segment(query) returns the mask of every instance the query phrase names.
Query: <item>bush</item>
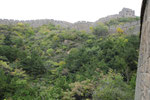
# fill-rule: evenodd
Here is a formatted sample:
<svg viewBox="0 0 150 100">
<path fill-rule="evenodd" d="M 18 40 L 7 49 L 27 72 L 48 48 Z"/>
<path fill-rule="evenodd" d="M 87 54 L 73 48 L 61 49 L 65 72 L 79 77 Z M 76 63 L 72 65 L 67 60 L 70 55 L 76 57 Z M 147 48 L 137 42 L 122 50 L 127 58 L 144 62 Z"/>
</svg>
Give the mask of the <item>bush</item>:
<svg viewBox="0 0 150 100">
<path fill-rule="evenodd" d="M 31 54 L 31 55 L 26 56 L 26 58 L 22 59 L 20 68 L 24 68 L 22 69 L 24 70 L 30 75 L 36 76 L 44 74 L 46 71 L 46 67 L 45 69 L 44 63 L 39 55 L 39 53 L 35 50 L 33 50 Z"/>
<path fill-rule="evenodd" d="M 13 100 L 20 100 L 33 99 L 35 94 L 33 90 L 33 88 L 32 88 L 28 85 L 29 83 L 27 81 L 27 77 L 23 71 L 18 69 L 12 70 L 12 68 L 4 62 L 2 61 L 0 61 L 0 100 L 8 99 Z"/>
<path fill-rule="evenodd" d="M 66 91 L 68 92 L 64 92 L 62 100 L 84 100 L 91 99 L 92 98 L 92 94 L 94 89 L 94 86 L 90 80 L 84 80 L 86 81 L 72 83 L 69 85 L 71 89 L 69 90 Z"/>
<path fill-rule="evenodd" d="M 93 29 L 93 34 L 97 35 L 98 36 L 106 36 L 108 32 L 108 27 L 101 23 L 100 23 L 95 27 Z"/>
<path fill-rule="evenodd" d="M 111 71 L 109 71 L 108 75 L 104 75 L 102 79 L 100 79 L 99 84 L 95 91 L 94 92 L 93 96 L 93 100 L 133 100 L 134 94 L 134 92 L 129 85 L 128 85 L 123 81 L 123 77 L 119 74 L 116 74 Z"/>
<path fill-rule="evenodd" d="M 124 33 L 124 32 L 120 27 L 118 28 L 117 29 L 117 33 Z"/>
</svg>

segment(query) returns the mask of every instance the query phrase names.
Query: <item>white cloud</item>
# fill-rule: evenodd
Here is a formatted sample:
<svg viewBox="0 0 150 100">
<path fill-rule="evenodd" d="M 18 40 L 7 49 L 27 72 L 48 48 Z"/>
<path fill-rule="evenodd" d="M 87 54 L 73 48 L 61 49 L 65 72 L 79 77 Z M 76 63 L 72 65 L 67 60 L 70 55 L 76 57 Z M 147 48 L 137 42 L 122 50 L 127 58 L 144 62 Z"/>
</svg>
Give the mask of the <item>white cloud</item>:
<svg viewBox="0 0 150 100">
<path fill-rule="evenodd" d="M 136 15 L 140 15 L 141 4 L 142 0 L 0 0 L 1 1 L 0 6 L 0 18 L 11 19 L 27 20 L 32 19 L 46 19 L 44 18 L 50 19 L 63 20 L 71 22 L 80 21 L 78 20 L 94 21 L 102 17 L 113 14 L 116 14 L 124 7 L 130 8 L 136 11 Z"/>
</svg>

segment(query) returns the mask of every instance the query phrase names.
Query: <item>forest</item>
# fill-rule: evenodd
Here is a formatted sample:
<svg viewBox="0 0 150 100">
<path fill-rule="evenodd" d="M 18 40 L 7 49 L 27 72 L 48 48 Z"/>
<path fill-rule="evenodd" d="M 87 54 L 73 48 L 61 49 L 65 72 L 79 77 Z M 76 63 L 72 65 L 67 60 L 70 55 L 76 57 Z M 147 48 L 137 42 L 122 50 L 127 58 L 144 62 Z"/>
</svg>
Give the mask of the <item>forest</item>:
<svg viewBox="0 0 150 100">
<path fill-rule="evenodd" d="M 112 34 L 108 34 L 108 26 L 121 23 L 131 21 L 126 19 L 119 21 L 111 21 L 104 24 L 100 23 L 97 27 L 92 27 L 90 33 L 86 33 L 85 31 L 78 31 L 74 29 L 66 29 L 58 25 L 56 26 L 52 24 L 44 25 L 34 28 L 28 24 L 20 23 L 13 25 L 0 25 L 0 100 L 134 100 L 135 84 L 138 59 L 139 47 L 139 35 L 134 35 L 124 34 L 124 30 L 118 28 L 116 33 Z"/>
</svg>

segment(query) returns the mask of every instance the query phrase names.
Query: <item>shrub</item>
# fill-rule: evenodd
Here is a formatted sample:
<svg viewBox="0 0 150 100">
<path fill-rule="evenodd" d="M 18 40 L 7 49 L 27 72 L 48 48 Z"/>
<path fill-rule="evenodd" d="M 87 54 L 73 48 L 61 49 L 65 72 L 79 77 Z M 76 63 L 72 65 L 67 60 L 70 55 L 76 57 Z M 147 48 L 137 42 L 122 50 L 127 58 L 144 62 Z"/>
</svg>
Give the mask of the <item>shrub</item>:
<svg viewBox="0 0 150 100">
<path fill-rule="evenodd" d="M 15 100 L 20 100 L 33 99 L 35 94 L 34 93 L 33 88 L 29 87 L 31 86 L 27 84 L 29 84 L 27 81 L 27 77 L 23 71 L 18 69 L 13 70 L 9 65 L 6 65 L 8 64 L 2 61 L 0 61 L 0 100 L 6 99 Z"/>
<path fill-rule="evenodd" d="M 22 69 L 25 70 L 29 75 L 33 75 L 36 76 L 44 74 L 46 71 L 46 67 L 45 69 L 44 63 L 39 55 L 39 53 L 35 50 L 33 50 L 31 54 L 31 55 L 26 56 L 26 58 L 22 59 L 20 68 L 24 68 Z"/>
<path fill-rule="evenodd" d="M 64 92 L 62 100 L 84 100 L 87 99 L 85 100 L 90 99 L 92 98 L 92 93 L 94 89 L 94 86 L 90 80 L 84 80 L 86 81 L 72 83 L 69 85 L 71 89 L 69 90 L 66 91 L 68 92 Z"/>
<path fill-rule="evenodd" d="M 100 23 L 95 27 L 93 29 L 93 34 L 97 35 L 98 36 L 106 36 L 108 32 L 108 27 L 101 23 Z"/>
<path fill-rule="evenodd" d="M 117 29 L 117 33 L 124 33 L 124 32 L 120 27 L 118 28 Z"/>
<path fill-rule="evenodd" d="M 123 78 L 120 74 L 116 74 L 111 71 L 109 71 L 108 75 L 104 75 L 102 79 L 100 79 L 99 84 L 95 91 L 94 92 L 93 96 L 93 100 L 133 100 L 134 95 L 134 91 L 130 88 L 130 86 L 126 84 L 123 80 Z"/>
</svg>

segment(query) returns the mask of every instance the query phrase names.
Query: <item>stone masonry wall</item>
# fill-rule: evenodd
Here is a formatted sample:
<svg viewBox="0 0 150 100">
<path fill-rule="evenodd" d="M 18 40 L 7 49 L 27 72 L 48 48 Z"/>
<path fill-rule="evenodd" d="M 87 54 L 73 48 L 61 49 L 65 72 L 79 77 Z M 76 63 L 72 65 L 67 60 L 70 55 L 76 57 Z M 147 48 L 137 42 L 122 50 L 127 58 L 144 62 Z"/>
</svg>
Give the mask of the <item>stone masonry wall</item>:
<svg viewBox="0 0 150 100">
<path fill-rule="evenodd" d="M 119 15 L 122 15 L 124 17 L 134 17 L 135 15 L 135 11 L 131 9 L 127 8 L 123 8 L 122 11 L 119 12 Z"/>
<path fill-rule="evenodd" d="M 73 23 L 68 22 L 64 21 L 50 19 L 46 19 L 32 20 L 12 20 L 4 19 L 0 19 L 0 24 L 4 24 L 8 25 L 13 24 L 17 24 L 18 22 L 27 23 L 31 25 L 33 27 L 37 27 L 42 26 L 42 25 L 51 23 L 55 25 L 59 25 L 65 28 L 76 29 L 76 30 L 90 32 L 90 30 L 91 32 L 90 27 L 94 27 L 97 26 L 98 23 L 104 23 L 109 21 L 113 19 L 116 19 L 126 17 L 136 17 L 134 13 L 134 10 L 127 8 L 123 8 L 119 13 L 119 14 L 110 15 L 106 17 L 101 18 L 98 20 L 94 22 L 80 21 Z M 110 33 L 115 32 L 116 32 L 116 27 L 119 27 L 123 29 L 124 30 L 129 29 L 132 25 L 133 23 L 135 27 L 135 30 L 137 30 L 137 31 L 130 32 L 132 33 L 134 32 L 136 35 L 138 30 L 139 31 L 138 28 L 140 24 L 137 22 L 132 22 L 121 26 L 111 27 L 109 28 L 111 29 Z M 128 32 L 129 31 L 125 32 L 128 33 Z M 125 26 L 128 25 L 127 27 Z"/>
<path fill-rule="evenodd" d="M 109 29 L 109 34 L 113 33 L 117 33 L 117 28 L 121 28 L 124 32 L 126 34 L 132 34 L 136 35 L 139 34 L 140 30 L 140 21 L 134 21 L 136 22 L 131 22 L 123 24 L 124 25 L 110 26 Z"/>
<path fill-rule="evenodd" d="M 144 4 L 145 8 L 146 7 L 143 19 L 142 26 L 141 38 L 140 51 L 139 58 L 138 67 L 137 74 L 136 87 L 135 100 L 150 100 L 150 0 L 147 0 L 147 3 Z"/>
</svg>

